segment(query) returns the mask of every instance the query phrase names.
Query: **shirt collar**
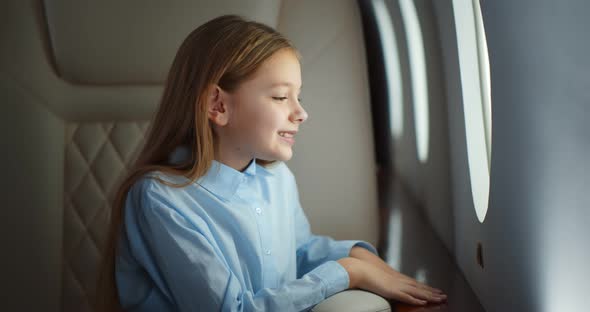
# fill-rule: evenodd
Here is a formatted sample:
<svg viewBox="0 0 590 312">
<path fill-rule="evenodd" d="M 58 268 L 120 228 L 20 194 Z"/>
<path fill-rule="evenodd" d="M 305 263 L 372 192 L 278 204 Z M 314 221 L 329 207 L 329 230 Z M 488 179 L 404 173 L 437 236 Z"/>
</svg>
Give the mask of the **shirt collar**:
<svg viewBox="0 0 590 312">
<path fill-rule="evenodd" d="M 229 200 L 234 195 L 241 183 L 246 182 L 249 177 L 254 177 L 258 174 L 267 175 L 273 175 L 272 171 L 268 168 L 261 166 L 256 163 L 256 158 L 253 158 L 244 171 L 242 172 L 215 160 L 213 160 L 211 165 L 206 174 L 198 179 L 197 183 L 209 191 L 222 198 L 225 200 Z M 189 156 L 189 149 L 185 146 L 179 146 L 174 150 L 170 156 L 170 162 L 177 163 Z"/>
<path fill-rule="evenodd" d="M 256 176 L 256 166 L 255 159 L 253 159 L 245 170 L 241 172 L 215 160 L 212 161 L 212 165 L 204 176 L 197 180 L 197 183 L 206 189 L 224 199 L 229 200 L 235 193 L 240 185 L 248 180 L 248 176 Z"/>
</svg>

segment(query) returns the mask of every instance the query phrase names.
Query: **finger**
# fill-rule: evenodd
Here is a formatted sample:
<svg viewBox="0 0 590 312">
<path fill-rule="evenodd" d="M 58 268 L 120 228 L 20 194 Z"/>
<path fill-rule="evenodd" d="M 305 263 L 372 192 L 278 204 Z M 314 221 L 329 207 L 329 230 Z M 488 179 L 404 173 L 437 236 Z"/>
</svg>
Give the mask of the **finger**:
<svg viewBox="0 0 590 312">
<path fill-rule="evenodd" d="M 416 298 L 411 295 L 407 293 L 401 292 L 403 293 L 399 293 L 394 299 L 410 304 L 417 305 L 425 305 L 427 304 L 427 300 L 423 300 Z"/>
<path fill-rule="evenodd" d="M 446 299 L 446 295 L 442 290 L 428 286 L 428 285 L 421 283 L 414 279 L 400 272 L 395 271 L 395 275 L 398 280 L 405 282 L 405 283 L 421 289 L 424 289 L 432 293 L 437 295 L 444 296 L 444 299 Z"/>
<path fill-rule="evenodd" d="M 417 285 L 418 288 L 426 289 L 427 290 L 434 293 L 439 294 L 444 294 L 444 292 L 442 290 L 428 286 L 429 285 L 423 284 L 418 282 Z"/>
<path fill-rule="evenodd" d="M 446 299 L 446 295 L 440 295 L 429 291 L 424 289 L 422 289 L 415 287 L 411 286 L 403 290 L 405 291 L 405 292 L 411 295 L 420 299 L 425 300 L 432 302 L 441 302 Z"/>
<path fill-rule="evenodd" d="M 425 289 L 431 292 L 439 294 L 444 294 L 444 292 L 442 290 L 428 286 L 428 285 L 421 283 L 416 280 L 406 276 L 403 280 L 407 282 L 409 284 L 418 288 Z"/>
</svg>

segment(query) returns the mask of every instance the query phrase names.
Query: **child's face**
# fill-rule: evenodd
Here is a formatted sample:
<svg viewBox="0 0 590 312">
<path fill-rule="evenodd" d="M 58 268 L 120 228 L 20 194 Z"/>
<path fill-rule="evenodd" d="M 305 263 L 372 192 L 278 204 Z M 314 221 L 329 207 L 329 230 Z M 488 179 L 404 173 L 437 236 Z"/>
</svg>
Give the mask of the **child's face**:
<svg viewBox="0 0 590 312">
<path fill-rule="evenodd" d="M 254 157 L 265 160 L 275 160 L 286 161 L 292 157 L 292 149 L 299 126 L 307 119 L 308 115 L 300 104 L 298 99 L 301 89 L 301 71 L 299 62 L 296 56 L 289 49 L 284 49 L 277 52 L 264 62 L 251 79 L 242 83 L 230 96 L 232 107 L 225 133 L 226 141 L 231 144 L 226 151 L 230 149 L 242 158 L 249 161 Z"/>
</svg>

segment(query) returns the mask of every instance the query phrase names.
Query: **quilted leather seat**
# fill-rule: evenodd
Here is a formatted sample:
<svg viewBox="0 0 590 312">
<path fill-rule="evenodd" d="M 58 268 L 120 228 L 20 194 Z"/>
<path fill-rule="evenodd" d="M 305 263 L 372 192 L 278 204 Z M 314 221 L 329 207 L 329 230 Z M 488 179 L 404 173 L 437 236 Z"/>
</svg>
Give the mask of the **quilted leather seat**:
<svg viewBox="0 0 590 312">
<path fill-rule="evenodd" d="M 104 1 L 96 2 L 7 0 L 2 3 L 0 23 L 0 92 L 2 100 L 0 115 L 3 172 L 2 189 L 4 201 L 2 235 L 4 252 L 1 265 L 3 284 L 8 287 L 1 304 L 4 311 L 90 311 L 89 301 L 93 295 L 98 263 L 103 249 L 112 196 L 119 180 L 136 154 L 158 102 L 165 76 L 180 42 L 193 28 L 220 14 L 236 13 L 274 26 L 292 39 L 303 55 L 304 104 L 310 116 L 300 134 L 294 158 L 288 163 L 297 176 L 303 205 L 315 232 L 341 239 L 362 239 L 377 244 L 377 196 L 367 73 L 360 17 L 356 1 L 272 1 L 266 0 L 236 1 L 177 1 L 172 4 L 147 4 L 143 1 Z"/>
</svg>

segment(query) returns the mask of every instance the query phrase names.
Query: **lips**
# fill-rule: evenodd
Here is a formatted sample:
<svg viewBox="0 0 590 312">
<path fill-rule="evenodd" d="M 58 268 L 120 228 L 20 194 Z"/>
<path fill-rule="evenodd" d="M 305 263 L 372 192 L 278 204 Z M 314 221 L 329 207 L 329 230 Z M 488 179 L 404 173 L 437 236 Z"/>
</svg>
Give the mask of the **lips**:
<svg viewBox="0 0 590 312">
<path fill-rule="evenodd" d="M 295 141 L 294 137 L 297 132 L 298 131 L 279 131 L 279 133 L 278 133 L 282 140 L 292 145 Z"/>
<path fill-rule="evenodd" d="M 278 132 L 280 136 L 287 138 L 293 138 L 297 132 L 298 131 L 280 131 Z"/>
</svg>

